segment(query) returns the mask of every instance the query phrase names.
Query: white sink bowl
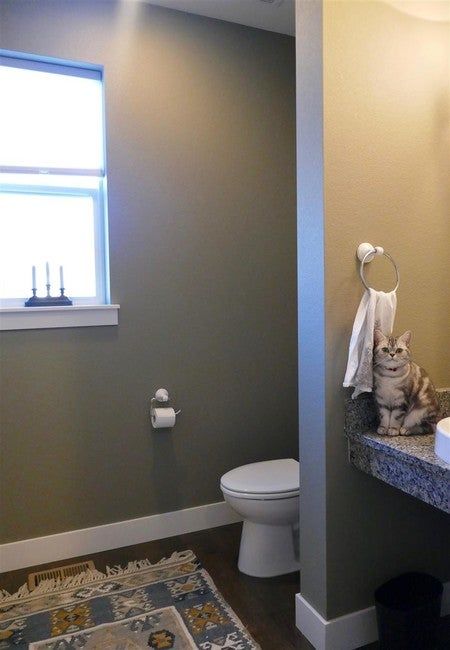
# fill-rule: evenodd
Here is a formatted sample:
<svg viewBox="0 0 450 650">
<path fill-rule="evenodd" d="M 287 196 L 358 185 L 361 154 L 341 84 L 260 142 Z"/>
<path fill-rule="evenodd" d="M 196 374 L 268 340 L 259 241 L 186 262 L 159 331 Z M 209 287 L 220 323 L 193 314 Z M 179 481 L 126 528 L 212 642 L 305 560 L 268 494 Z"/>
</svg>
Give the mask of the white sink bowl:
<svg viewBox="0 0 450 650">
<path fill-rule="evenodd" d="M 435 453 L 443 460 L 448 463 L 450 463 L 450 417 L 442 419 L 437 423 L 435 439 Z"/>
</svg>

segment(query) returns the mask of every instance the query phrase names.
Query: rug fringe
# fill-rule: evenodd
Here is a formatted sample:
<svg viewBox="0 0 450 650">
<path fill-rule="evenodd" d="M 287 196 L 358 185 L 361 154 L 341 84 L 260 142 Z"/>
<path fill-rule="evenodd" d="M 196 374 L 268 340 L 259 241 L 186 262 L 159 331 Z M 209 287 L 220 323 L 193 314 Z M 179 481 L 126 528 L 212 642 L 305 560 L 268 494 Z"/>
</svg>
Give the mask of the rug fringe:
<svg viewBox="0 0 450 650">
<path fill-rule="evenodd" d="M 156 563 L 152 563 L 147 559 L 129 562 L 124 568 L 119 565 L 111 567 L 107 566 L 105 573 L 95 570 L 89 569 L 76 575 L 68 577 L 62 580 L 59 578 L 41 581 L 37 587 L 32 590 L 29 589 L 27 584 L 22 585 L 15 594 L 10 594 L 7 590 L 0 589 L 0 607 L 7 605 L 14 601 L 59 591 L 66 589 L 80 586 L 116 576 L 120 576 L 135 573 L 146 568 L 155 568 L 179 561 L 187 561 L 195 557 L 191 550 L 175 552 L 168 558 L 163 558 Z"/>
<path fill-rule="evenodd" d="M 126 567 L 121 567 L 119 564 L 112 567 L 106 566 L 106 573 L 107 577 L 124 575 L 137 572 L 145 568 L 153 567 L 153 568 L 173 562 L 178 561 L 187 561 L 194 556 L 193 552 L 189 550 L 185 551 L 175 552 L 168 558 L 163 558 L 156 563 L 152 563 L 147 559 L 129 562 Z"/>
</svg>

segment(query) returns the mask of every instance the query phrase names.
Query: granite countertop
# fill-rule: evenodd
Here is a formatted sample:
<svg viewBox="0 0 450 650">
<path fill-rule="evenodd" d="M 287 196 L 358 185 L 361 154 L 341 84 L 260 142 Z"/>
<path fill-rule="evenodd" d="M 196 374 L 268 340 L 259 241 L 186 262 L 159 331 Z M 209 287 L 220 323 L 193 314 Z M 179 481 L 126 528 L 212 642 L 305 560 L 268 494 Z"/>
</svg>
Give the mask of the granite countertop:
<svg viewBox="0 0 450 650">
<path fill-rule="evenodd" d="M 364 393 L 354 400 L 349 397 L 346 401 L 346 432 L 349 442 L 349 460 L 356 467 L 450 514 L 450 465 L 434 454 L 434 435 L 403 437 L 380 436 L 376 433 L 378 419 L 372 394 Z M 439 389 L 438 394 L 441 407 L 441 418 L 450 416 L 450 389 Z"/>
</svg>

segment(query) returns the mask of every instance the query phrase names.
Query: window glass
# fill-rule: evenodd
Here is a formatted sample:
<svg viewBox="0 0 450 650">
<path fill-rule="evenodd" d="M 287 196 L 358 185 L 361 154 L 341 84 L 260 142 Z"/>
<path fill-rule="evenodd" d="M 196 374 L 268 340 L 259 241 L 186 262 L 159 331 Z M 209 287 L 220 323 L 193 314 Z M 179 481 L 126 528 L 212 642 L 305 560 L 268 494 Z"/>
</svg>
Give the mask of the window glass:
<svg viewBox="0 0 450 650">
<path fill-rule="evenodd" d="M 99 170 L 103 170 L 103 133 L 102 84 L 100 80 L 6 66 L 2 65 L 0 69 L 0 84 L 2 100 L 0 104 L 0 166 Z"/>
<path fill-rule="evenodd" d="M 59 267 L 63 265 L 64 285 L 70 289 L 70 296 L 94 297 L 96 294 L 94 201 L 92 196 L 75 196 L 51 194 L 19 193 L 6 193 L 0 193 L 0 293 L 2 298 L 30 297 L 32 285 L 31 266 L 36 265 L 38 295 L 44 296 L 46 292 L 46 262 L 50 267 L 51 295 L 59 295 L 60 282 Z"/>
<path fill-rule="evenodd" d="M 106 304 L 109 299 L 106 211 L 106 177 L 104 155 L 103 79 L 101 69 L 90 64 L 80 65 L 47 58 L 40 59 L 31 55 L 2 51 L 0 57 L 0 307 L 20 307 L 32 295 L 32 266 L 36 267 L 37 298 L 46 297 L 46 263 L 50 266 L 50 296 L 57 297 L 60 293 L 60 265 L 63 269 L 65 295 L 72 299 L 74 304 Z"/>
</svg>

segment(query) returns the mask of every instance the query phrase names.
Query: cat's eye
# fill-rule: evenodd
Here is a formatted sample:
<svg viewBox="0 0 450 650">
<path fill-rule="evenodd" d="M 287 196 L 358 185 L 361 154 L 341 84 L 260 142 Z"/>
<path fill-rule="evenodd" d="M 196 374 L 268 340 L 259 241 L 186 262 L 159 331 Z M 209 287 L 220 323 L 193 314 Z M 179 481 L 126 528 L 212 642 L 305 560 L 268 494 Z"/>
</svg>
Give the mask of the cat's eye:
<svg viewBox="0 0 450 650">
<path fill-rule="evenodd" d="M 396 353 L 400 353 L 404 351 L 403 350 L 402 348 L 397 348 L 396 351 Z"/>
<path fill-rule="evenodd" d="M 388 351 L 389 353 L 389 349 L 388 347 L 384 347 L 383 346 L 382 351 L 387 353 Z"/>
</svg>

